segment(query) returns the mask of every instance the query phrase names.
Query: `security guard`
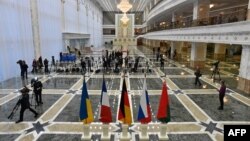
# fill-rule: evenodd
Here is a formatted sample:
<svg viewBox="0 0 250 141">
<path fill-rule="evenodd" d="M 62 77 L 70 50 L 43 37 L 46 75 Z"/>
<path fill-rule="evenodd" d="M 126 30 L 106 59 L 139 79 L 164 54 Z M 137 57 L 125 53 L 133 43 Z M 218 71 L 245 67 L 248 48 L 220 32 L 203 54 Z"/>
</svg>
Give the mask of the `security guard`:
<svg viewBox="0 0 250 141">
<path fill-rule="evenodd" d="M 21 106 L 20 115 L 20 117 L 18 121 L 15 122 L 18 123 L 23 121 L 23 115 L 25 110 L 28 109 L 32 112 L 33 112 L 35 116 L 34 115 L 35 119 L 38 115 L 38 114 L 35 110 L 30 107 L 29 98 L 29 91 L 30 91 L 26 86 L 21 90 L 19 91 L 22 93 L 22 97 L 21 98 L 18 102 Z"/>
<path fill-rule="evenodd" d="M 36 101 L 38 107 L 40 105 L 38 104 L 43 104 L 42 99 L 42 89 L 43 85 L 42 85 L 41 81 L 39 81 L 37 77 L 35 77 L 32 85 L 33 87 L 33 92 L 34 90 Z"/>
</svg>

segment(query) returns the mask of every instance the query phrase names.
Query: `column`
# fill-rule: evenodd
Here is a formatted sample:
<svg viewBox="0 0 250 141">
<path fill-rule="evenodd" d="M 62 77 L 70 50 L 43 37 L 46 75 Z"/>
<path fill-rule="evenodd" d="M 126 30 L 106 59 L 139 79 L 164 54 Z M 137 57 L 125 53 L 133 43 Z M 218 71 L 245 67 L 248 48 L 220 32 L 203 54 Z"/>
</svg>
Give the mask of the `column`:
<svg viewBox="0 0 250 141">
<path fill-rule="evenodd" d="M 61 17 L 62 27 L 62 31 L 66 30 L 65 29 L 65 17 L 64 8 L 65 0 L 61 0 L 61 15 L 62 19 Z"/>
<path fill-rule="evenodd" d="M 225 44 L 215 44 L 214 53 L 214 59 L 222 61 L 225 60 L 227 45 Z"/>
<path fill-rule="evenodd" d="M 198 67 L 203 68 L 205 66 L 206 56 L 207 51 L 207 47 L 206 43 L 192 43 L 191 52 L 191 57 L 190 66 L 194 68 L 197 66 L 200 66 Z"/>
<path fill-rule="evenodd" d="M 34 51 L 34 56 L 37 60 L 41 55 L 40 39 L 39 24 L 38 15 L 37 0 L 30 0 L 30 6 L 31 14 L 32 30 L 33 37 Z"/>
<path fill-rule="evenodd" d="M 247 20 L 250 20 L 250 0 L 249 0 L 248 7 L 247 16 Z"/>
<path fill-rule="evenodd" d="M 154 44 L 154 40 L 150 40 L 150 44 L 149 47 L 152 48 L 153 48 Z"/>
<path fill-rule="evenodd" d="M 238 88 L 239 89 L 249 94 L 250 94 L 250 70 L 249 72 L 250 68 L 250 46 L 244 46 L 243 44 L 242 51 L 241 59 L 240 70 L 239 75 Z"/>
<path fill-rule="evenodd" d="M 172 22 L 171 20 L 172 24 L 173 29 L 175 27 L 176 15 L 173 11 L 172 16 Z"/>
<path fill-rule="evenodd" d="M 181 57 L 182 50 L 182 46 L 180 45 L 182 45 L 181 42 L 176 42 L 172 41 L 171 44 L 171 58 L 173 59 L 180 59 Z M 176 49 L 176 57 L 174 58 L 175 51 Z"/>
<path fill-rule="evenodd" d="M 204 20 L 208 20 L 209 16 L 210 7 L 209 6 L 210 4 L 210 0 L 196 0 L 193 5 L 193 20 L 195 21 L 199 21 L 197 22 L 198 23 L 194 22 L 195 25 L 199 25 L 206 24 L 206 22 L 204 22 Z"/>
<path fill-rule="evenodd" d="M 80 49 L 80 39 L 76 39 L 75 42 L 75 48 Z"/>
</svg>

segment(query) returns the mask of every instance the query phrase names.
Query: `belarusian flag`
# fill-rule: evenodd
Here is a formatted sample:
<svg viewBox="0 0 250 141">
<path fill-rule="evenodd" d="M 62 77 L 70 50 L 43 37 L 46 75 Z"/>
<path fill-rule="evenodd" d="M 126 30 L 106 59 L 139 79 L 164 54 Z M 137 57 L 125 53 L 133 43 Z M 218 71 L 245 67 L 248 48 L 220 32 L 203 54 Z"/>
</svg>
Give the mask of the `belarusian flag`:
<svg viewBox="0 0 250 141">
<path fill-rule="evenodd" d="M 170 111 L 169 100 L 167 88 L 166 82 L 164 81 L 163 83 L 162 92 L 160 100 L 160 103 L 158 109 L 157 119 L 164 123 L 168 123 L 170 120 Z"/>
</svg>

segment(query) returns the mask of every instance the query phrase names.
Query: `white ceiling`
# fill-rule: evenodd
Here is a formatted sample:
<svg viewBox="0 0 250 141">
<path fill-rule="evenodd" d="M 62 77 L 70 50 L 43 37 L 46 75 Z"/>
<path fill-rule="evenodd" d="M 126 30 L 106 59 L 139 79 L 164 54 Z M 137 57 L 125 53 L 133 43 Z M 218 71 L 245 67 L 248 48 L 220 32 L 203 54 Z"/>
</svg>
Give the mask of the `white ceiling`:
<svg viewBox="0 0 250 141">
<path fill-rule="evenodd" d="M 119 11 L 119 9 L 117 9 L 117 5 L 119 4 L 121 0 L 96 0 L 100 5 L 103 9 L 103 11 Z M 129 0 L 130 4 L 132 4 L 133 7 L 132 8 L 129 12 L 134 12 L 143 11 L 145 7 L 150 0 Z"/>
</svg>

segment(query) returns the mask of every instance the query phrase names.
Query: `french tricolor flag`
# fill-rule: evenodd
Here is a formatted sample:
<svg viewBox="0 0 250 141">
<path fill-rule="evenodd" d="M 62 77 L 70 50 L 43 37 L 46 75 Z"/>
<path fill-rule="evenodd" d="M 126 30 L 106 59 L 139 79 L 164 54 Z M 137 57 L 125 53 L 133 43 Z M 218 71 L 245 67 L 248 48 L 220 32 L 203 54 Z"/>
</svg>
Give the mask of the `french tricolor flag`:
<svg viewBox="0 0 250 141">
<path fill-rule="evenodd" d="M 138 115 L 137 120 L 141 122 L 143 124 L 145 124 L 151 122 L 151 110 L 149 100 L 147 88 L 146 83 L 146 77 L 144 80 L 143 91 L 142 95 L 141 95 Z"/>
<path fill-rule="evenodd" d="M 109 97 L 107 93 L 107 87 L 106 89 L 105 79 L 103 78 L 102 90 L 101 94 L 101 98 L 100 102 L 101 104 L 99 110 L 99 120 L 104 123 L 108 123 L 112 122 L 112 117 L 111 110 L 109 102 Z"/>
</svg>

